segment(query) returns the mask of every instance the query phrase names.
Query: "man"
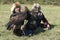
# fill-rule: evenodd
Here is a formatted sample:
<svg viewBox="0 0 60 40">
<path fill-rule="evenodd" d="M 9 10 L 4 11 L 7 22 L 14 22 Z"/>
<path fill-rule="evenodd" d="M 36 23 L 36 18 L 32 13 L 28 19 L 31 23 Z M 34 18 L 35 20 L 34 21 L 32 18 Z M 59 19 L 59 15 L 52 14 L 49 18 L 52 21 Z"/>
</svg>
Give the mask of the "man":
<svg viewBox="0 0 60 40">
<path fill-rule="evenodd" d="M 19 12 L 18 13 L 18 9 L 15 9 L 17 13 L 13 13 L 10 17 L 10 20 L 7 24 L 7 29 L 10 30 L 11 30 L 12 27 L 13 29 L 13 33 L 17 35 L 21 35 L 20 34 L 22 35 L 22 33 L 25 35 L 24 31 L 25 27 L 24 20 L 26 20 L 28 11 L 29 11 L 27 7 L 25 6 L 24 6 L 20 9 L 23 11 Z"/>
<path fill-rule="evenodd" d="M 21 11 L 21 9 L 20 2 L 17 2 L 13 3 L 13 4 L 11 8 L 11 13 L 14 14 L 12 13 L 17 13 Z M 17 11 L 16 12 L 16 10 L 17 10 Z"/>
<path fill-rule="evenodd" d="M 50 25 L 47 20 L 43 14 L 40 10 L 41 8 L 39 4 L 37 3 L 33 5 L 30 15 L 28 18 L 28 21 L 27 26 L 30 26 L 26 28 L 29 29 L 30 29 L 34 31 L 34 30 L 40 26 L 41 27 L 45 29 L 43 30 L 46 30 L 50 28 Z M 41 22 L 42 20 L 43 24 Z"/>
</svg>

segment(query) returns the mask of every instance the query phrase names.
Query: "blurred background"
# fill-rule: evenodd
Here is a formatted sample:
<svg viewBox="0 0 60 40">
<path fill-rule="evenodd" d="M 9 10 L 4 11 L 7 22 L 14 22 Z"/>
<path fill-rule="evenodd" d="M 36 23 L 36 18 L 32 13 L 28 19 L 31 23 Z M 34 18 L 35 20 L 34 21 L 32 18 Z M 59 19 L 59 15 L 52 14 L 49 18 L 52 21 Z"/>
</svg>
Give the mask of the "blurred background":
<svg viewBox="0 0 60 40">
<path fill-rule="evenodd" d="M 38 3 L 46 5 L 60 5 L 60 0 L 0 0 L 0 4 L 10 4 L 14 2 L 18 1 L 22 4 L 29 4 Z"/>
</svg>

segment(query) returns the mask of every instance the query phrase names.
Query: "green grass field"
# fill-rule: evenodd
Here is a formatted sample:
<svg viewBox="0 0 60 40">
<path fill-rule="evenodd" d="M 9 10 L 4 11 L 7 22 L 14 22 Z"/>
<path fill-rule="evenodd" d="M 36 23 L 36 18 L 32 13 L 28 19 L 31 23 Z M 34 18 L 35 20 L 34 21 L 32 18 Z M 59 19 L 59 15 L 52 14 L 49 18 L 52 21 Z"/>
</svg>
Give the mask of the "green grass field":
<svg viewBox="0 0 60 40">
<path fill-rule="evenodd" d="M 11 15 L 10 11 L 11 5 L 0 5 L 0 40 L 60 40 L 60 6 L 56 6 L 48 5 L 41 5 L 41 9 L 47 19 L 52 26 L 52 29 L 50 30 L 48 30 L 44 32 L 39 32 L 39 33 L 35 35 L 30 37 L 24 36 L 19 37 L 14 35 L 12 32 L 12 30 L 10 31 L 6 30 L 5 24 L 8 22 L 9 18 L 10 14 Z M 32 6 L 33 5 L 27 5 L 30 10 Z M 39 29 L 38 31 L 40 31 Z"/>
</svg>

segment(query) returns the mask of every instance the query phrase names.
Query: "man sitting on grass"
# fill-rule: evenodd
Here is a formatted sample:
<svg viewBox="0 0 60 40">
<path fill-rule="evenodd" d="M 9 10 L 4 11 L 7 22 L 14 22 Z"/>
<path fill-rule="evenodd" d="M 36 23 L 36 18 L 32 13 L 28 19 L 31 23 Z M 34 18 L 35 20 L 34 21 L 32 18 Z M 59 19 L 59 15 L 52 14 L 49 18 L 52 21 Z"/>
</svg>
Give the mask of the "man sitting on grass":
<svg viewBox="0 0 60 40">
<path fill-rule="evenodd" d="M 41 8 L 39 4 L 37 3 L 35 4 L 34 4 L 32 8 L 31 15 L 33 15 L 34 18 L 36 22 L 38 28 L 38 26 L 45 28 L 43 29 L 49 29 L 50 27 L 50 25 L 44 15 L 41 11 Z M 41 23 L 42 20 L 43 23 Z"/>
<path fill-rule="evenodd" d="M 35 28 L 42 27 L 44 31 L 45 30 L 46 30 L 50 28 L 50 25 L 47 20 L 43 14 L 40 9 L 41 9 L 39 4 L 37 3 L 38 4 L 34 4 L 30 13 L 28 13 L 29 15 L 27 19 L 28 19 L 28 21 L 26 25 L 26 28 L 30 30 L 32 34 L 33 33 L 35 33 L 33 32 L 37 29 Z M 42 20 L 43 23 L 41 23 Z"/>
</svg>

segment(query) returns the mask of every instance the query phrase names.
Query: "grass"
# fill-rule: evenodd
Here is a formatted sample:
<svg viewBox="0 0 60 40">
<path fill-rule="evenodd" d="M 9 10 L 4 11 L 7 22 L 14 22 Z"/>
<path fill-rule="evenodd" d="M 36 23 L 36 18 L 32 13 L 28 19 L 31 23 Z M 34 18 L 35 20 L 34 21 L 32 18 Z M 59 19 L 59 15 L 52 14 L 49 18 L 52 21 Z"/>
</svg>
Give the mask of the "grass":
<svg viewBox="0 0 60 40">
<path fill-rule="evenodd" d="M 12 32 L 12 30 L 10 31 L 6 30 L 5 24 L 8 22 L 10 14 L 11 14 L 10 11 L 11 5 L 0 5 L 0 40 L 60 40 L 60 6 L 56 6 L 48 5 L 41 5 L 41 9 L 47 19 L 52 26 L 52 29 L 50 30 L 44 31 L 46 32 L 41 32 L 39 28 L 38 32 L 39 30 L 40 32 L 39 33 L 35 35 L 30 37 L 24 36 L 19 37 L 14 35 Z M 27 5 L 30 10 L 32 6 L 33 5 Z"/>
</svg>

